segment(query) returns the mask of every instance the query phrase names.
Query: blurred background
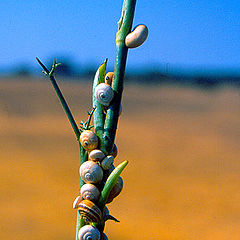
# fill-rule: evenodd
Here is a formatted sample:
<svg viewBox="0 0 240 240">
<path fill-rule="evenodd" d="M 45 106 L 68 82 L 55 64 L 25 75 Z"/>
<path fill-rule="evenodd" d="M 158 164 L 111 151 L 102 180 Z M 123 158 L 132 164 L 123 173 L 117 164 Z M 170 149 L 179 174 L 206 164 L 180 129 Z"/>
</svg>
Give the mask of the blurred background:
<svg viewBox="0 0 240 240">
<path fill-rule="evenodd" d="M 123 192 L 108 206 L 112 215 L 120 219 L 120 223 L 107 222 L 106 229 L 109 239 L 120 240 L 179 240 L 240 239 L 240 194 L 239 190 L 240 178 L 239 148 L 240 138 L 240 100 L 239 96 L 240 76 L 240 1 L 176 1 L 138 0 L 133 26 L 143 23 L 149 27 L 149 36 L 145 44 L 137 49 L 129 50 L 123 101 L 123 112 L 120 118 L 116 141 L 119 151 L 115 165 L 127 159 L 130 163 L 123 173 L 124 185 Z M 108 57 L 108 71 L 113 71 L 115 56 L 115 35 L 123 1 L 80 1 L 74 0 L 66 2 L 58 0 L 46 1 L 1 0 L 0 5 L 1 37 L 0 74 L 0 238 L 5 240 L 50 239 L 74 239 L 75 231 L 76 211 L 72 209 L 72 203 L 78 193 L 79 179 L 79 150 L 74 134 L 50 83 L 43 75 L 35 59 L 37 55 L 49 68 L 55 58 L 63 64 L 57 69 L 56 77 L 74 115 L 77 122 L 87 119 L 87 111 L 91 110 L 91 87 L 94 74 L 99 65 Z"/>
</svg>

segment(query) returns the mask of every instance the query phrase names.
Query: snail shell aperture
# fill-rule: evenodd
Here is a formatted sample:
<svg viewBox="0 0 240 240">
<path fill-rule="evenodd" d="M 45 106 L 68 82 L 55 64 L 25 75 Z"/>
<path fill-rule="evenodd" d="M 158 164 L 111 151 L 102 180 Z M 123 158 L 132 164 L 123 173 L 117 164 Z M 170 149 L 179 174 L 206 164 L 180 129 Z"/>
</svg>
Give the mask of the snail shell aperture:
<svg viewBox="0 0 240 240">
<path fill-rule="evenodd" d="M 80 192 L 82 197 L 85 199 L 90 200 L 94 202 L 98 200 L 100 196 L 100 193 L 98 189 L 95 185 L 91 184 L 84 184 L 81 188 Z"/>
<path fill-rule="evenodd" d="M 96 148 L 97 148 L 98 143 L 98 139 L 96 134 L 92 131 L 90 130 L 86 130 L 82 132 L 80 136 L 80 140 L 82 147 L 88 151 L 90 151 Z"/>
<path fill-rule="evenodd" d="M 99 230 L 96 228 L 90 225 L 86 225 L 82 227 L 81 227 L 79 231 L 78 236 L 79 240 L 100 240 L 101 235 L 100 234 Z"/>
<path fill-rule="evenodd" d="M 140 24 L 135 27 L 132 32 L 127 35 L 125 39 L 125 43 L 128 48 L 134 48 L 138 47 L 144 43 L 147 38 L 148 34 L 148 29 L 146 25 Z"/>
<path fill-rule="evenodd" d="M 86 222 L 90 222 L 88 223 L 94 222 L 98 222 L 100 221 L 102 217 L 102 213 L 100 209 L 99 209 L 97 205 L 95 205 L 92 201 L 88 200 L 84 200 L 80 202 L 78 206 L 78 210 L 80 214 Z"/>
<path fill-rule="evenodd" d="M 101 167 L 96 163 L 92 161 L 86 161 L 81 165 L 79 170 L 80 174 L 80 175 L 82 179 L 85 183 L 97 183 L 101 181 L 103 177 L 103 171 Z"/>
<path fill-rule="evenodd" d="M 99 149 L 96 149 L 92 150 L 89 154 L 89 160 L 94 161 L 101 161 L 105 158 L 105 154 L 100 150 Z"/>
<path fill-rule="evenodd" d="M 112 72 L 108 72 L 105 77 L 105 83 L 111 86 L 113 78 L 114 78 L 114 73 Z"/>
<path fill-rule="evenodd" d="M 99 83 L 95 89 L 95 96 L 99 103 L 100 102 L 102 105 L 107 106 L 108 106 L 113 98 L 114 94 L 113 89 L 108 84 L 104 83 L 100 83 L 100 85 Z"/>
</svg>

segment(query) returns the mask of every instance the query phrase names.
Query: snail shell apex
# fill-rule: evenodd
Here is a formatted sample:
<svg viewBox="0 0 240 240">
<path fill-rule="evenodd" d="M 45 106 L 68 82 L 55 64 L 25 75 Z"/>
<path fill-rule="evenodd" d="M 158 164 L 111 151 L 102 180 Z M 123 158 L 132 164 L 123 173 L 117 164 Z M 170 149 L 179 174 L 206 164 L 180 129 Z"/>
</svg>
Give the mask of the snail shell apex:
<svg viewBox="0 0 240 240">
<path fill-rule="evenodd" d="M 102 217 L 102 213 L 100 209 L 99 209 L 97 205 L 95 205 L 92 201 L 88 200 L 84 200 L 80 202 L 78 206 L 78 210 L 80 214 L 86 222 L 98 222 L 100 221 Z"/>
<path fill-rule="evenodd" d="M 113 89 L 108 84 L 104 83 L 101 83 L 97 85 L 95 89 L 95 96 L 99 103 L 100 102 L 102 105 L 107 106 L 108 106 L 113 98 L 114 94 Z"/>
<path fill-rule="evenodd" d="M 95 185 L 91 184 L 84 184 L 81 188 L 80 192 L 82 197 L 85 199 L 89 200 L 94 202 L 98 200 L 100 196 L 100 193 L 98 189 Z"/>
<path fill-rule="evenodd" d="M 105 154 L 100 150 L 99 149 L 96 149 L 92 150 L 89 154 L 89 160 L 94 161 L 101 161 L 105 158 Z"/>
<path fill-rule="evenodd" d="M 80 136 L 80 140 L 82 147 L 88 151 L 90 151 L 96 148 L 97 148 L 98 143 L 98 139 L 96 134 L 92 131 L 90 130 L 86 130 L 82 132 Z"/>
<path fill-rule="evenodd" d="M 82 227 L 81 227 L 79 231 L 78 236 L 79 240 L 100 240 L 101 235 L 98 229 L 90 225 L 86 225 Z"/>
<path fill-rule="evenodd" d="M 134 48 L 138 47 L 144 43 L 148 36 L 148 29 L 146 25 L 140 24 L 135 27 L 132 32 L 127 35 L 125 39 L 125 43 L 128 48 Z"/>
<path fill-rule="evenodd" d="M 85 183 L 97 183 L 101 181 L 103 177 L 103 171 L 101 167 L 96 163 L 92 161 L 86 161 L 81 165 L 79 170 L 80 174 L 80 175 L 82 179 Z"/>
</svg>

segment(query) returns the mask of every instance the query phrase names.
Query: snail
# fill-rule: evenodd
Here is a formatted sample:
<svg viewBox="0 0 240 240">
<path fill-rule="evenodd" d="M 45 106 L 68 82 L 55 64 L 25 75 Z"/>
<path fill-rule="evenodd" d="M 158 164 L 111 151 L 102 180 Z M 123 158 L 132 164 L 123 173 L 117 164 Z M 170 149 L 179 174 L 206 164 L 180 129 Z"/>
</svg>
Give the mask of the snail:
<svg viewBox="0 0 240 240">
<path fill-rule="evenodd" d="M 101 165 L 101 167 L 105 170 L 109 169 L 112 165 L 114 161 L 114 157 L 110 155 L 108 156 L 102 160 Z"/>
<path fill-rule="evenodd" d="M 96 148 L 97 148 L 98 143 L 98 139 L 96 134 L 92 131 L 88 130 L 86 130 L 82 132 L 80 136 L 80 140 L 82 147 L 88 151 L 90 151 Z"/>
<path fill-rule="evenodd" d="M 81 196 L 77 196 L 73 203 L 73 209 L 76 209 L 77 208 L 79 204 L 83 199 Z"/>
<path fill-rule="evenodd" d="M 127 35 L 125 39 L 125 43 L 128 48 L 134 48 L 138 47 L 143 44 L 146 39 L 147 39 L 148 33 L 148 29 L 146 25 L 140 24 L 135 27 L 132 32 Z"/>
<path fill-rule="evenodd" d="M 108 197 L 107 203 L 108 203 L 112 202 L 114 198 L 118 196 L 122 190 L 123 186 L 123 181 L 121 177 L 119 175 L 119 177 L 116 183 L 110 192 L 109 196 Z"/>
<path fill-rule="evenodd" d="M 118 153 L 118 150 L 116 144 L 115 145 L 114 143 L 113 148 L 110 154 L 111 155 L 112 155 L 115 159 Z"/>
<path fill-rule="evenodd" d="M 102 213 L 100 209 L 99 209 L 97 205 L 95 205 L 92 201 L 88 200 L 82 200 L 79 204 L 78 206 L 78 210 L 80 214 L 86 222 L 90 222 L 88 223 L 95 222 L 100 222 L 100 221 L 102 218 Z"/>
<path fill-rule="evenodd" d="M 90 225 L 86 225 L 82 227 L 81 227 L 79 231 L 78 236 L 79 240 L 100 240 L 101 235 L 98 229 Z"/>
<path fill-rule="evenodd" d="M 100 85 L 99 83 L 95 89 L 95 96 L 99 103 L 100 102 L 102 105 L 107 106 L 108 106 L 113 98 L 114 94 L 113 89 L 108 84 L 104 83 L 100 83 Z"/>
<path fill-rule="evenodd" d="M 101 161 L 105 158 L 105 154 L 100 150 L 98 149 L 94 149 L 96 150 L 92 150 L 89 154 L 89 160 L 94 161 Z"/>
<path fill-rule="evenodd" d="M 114 76 L 114 73 L 112 72 L 108 72 L 105 77 L 105 83 L 111 86 Z"/>
<path fill-rule="evenodd" d="M 80 192 L 82 197 L 85 199 L 90 200 L 94 202 L 98 200 L 100 196 L 100 193 L 98 189 L 95 185 L 91 184 L 84 184 L 81 188 Z"/>
<path fill-rule="evenodd" d="M 101 167 L 96 163 L 92 161 L 86 161 L 81 165 L 79 170 L 80 174 L 80 175 L 82 179 L 85 183 L 96 183 L 101 182 L 101 181 L 103 177 L 103 171 Z"/>
</svg>

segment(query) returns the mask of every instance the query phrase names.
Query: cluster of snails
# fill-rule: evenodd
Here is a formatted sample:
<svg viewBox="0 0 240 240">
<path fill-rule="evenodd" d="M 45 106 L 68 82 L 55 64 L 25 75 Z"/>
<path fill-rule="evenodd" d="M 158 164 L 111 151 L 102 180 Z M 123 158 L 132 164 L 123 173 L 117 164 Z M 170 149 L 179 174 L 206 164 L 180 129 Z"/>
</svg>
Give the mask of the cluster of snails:
<svg viewBox="0 0 240 240">
<path fill-rule="evenodd" d="M 92 130 L 86 130 L 81 133 L 80 138 L 80 142 L 82 146 L 88 153 L 88 161 L 84 162 L 80 167 L 79 171 L 81 178 L 85 183 L 80 190 L 80 195 L 75 200 L 73 204 L 73 208 L 77 209 L 87 225 L 81 228 L 78 235 L 79 240 L 83 240 L 92 239 L 92 240 L 107 239 L 107 236 L 103 234 L 101 235 L 98 229 L 92 226 L 91 223 L 96 223 L 110 219 L 117 221 L 113 216 L 109 215 L 109 212 L 106 206 L 102 212 L 97 204 L 100 196 L 100 192 L 106 180 L 109 175 L 115 168 L 113 164 L 114 159 L 117 155 L 117 148 L 115 144 L 111 153 L 111 155 L 106 156 L 101 150 L 97 149 L 98 145 L 98 137 Z M 119 195 L 123 187 L 123 181 L 121 177 L 119 177 L 116 183 L 111 191 L 107 200 L 107 204 L 108 203 L 112 202 L 115 197 Z"/>
</svg>

